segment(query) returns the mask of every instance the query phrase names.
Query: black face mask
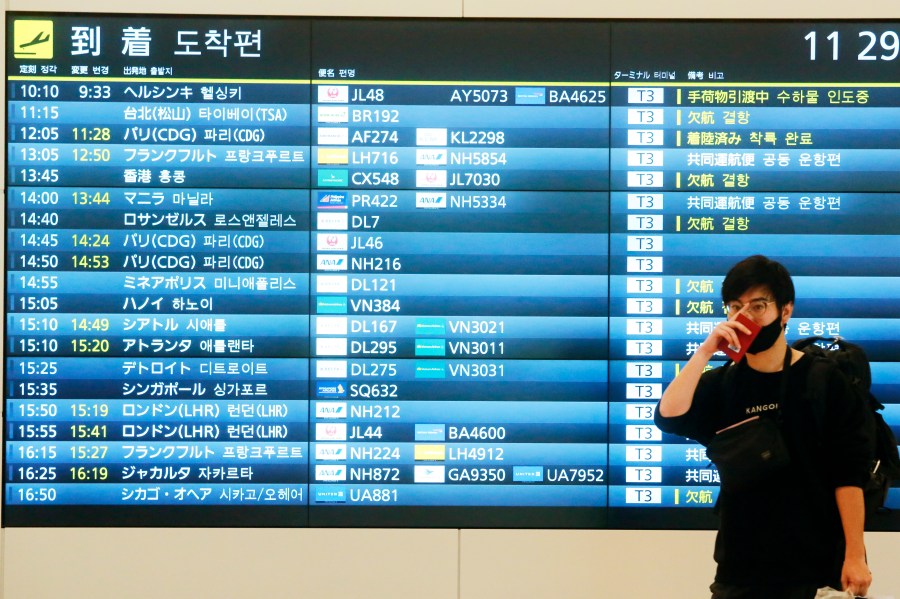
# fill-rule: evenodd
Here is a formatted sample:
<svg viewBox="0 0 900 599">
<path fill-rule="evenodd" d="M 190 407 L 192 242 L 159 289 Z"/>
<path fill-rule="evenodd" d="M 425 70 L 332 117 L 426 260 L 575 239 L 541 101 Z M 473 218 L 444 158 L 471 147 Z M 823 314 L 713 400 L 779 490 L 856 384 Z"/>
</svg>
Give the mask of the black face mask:
<svg viewBox="0 0 900 599">
<path fill-rule="evenodd" d="M 773 322 L 767 325 L 763 326 L 758 334 L 747 350 L 748 354 L 756 354 L 762 352 L 771 348 L 779 337 L 783 329 L 782 321 L 780 314 Z"/>
</svg>

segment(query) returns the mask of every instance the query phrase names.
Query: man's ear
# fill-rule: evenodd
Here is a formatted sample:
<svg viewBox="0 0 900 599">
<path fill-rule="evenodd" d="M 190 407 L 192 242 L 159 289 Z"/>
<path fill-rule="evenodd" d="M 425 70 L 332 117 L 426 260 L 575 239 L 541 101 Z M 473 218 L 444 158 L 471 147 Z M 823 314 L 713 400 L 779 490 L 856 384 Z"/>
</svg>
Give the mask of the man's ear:
<svg viewBox="0 0 900 599">
<path fill-rule="evenodd" d="M 791 317 L 794 305 L 793 302 L 789 302 L 782 307 L 782 324 L 787 324 Z"/>
</svg>

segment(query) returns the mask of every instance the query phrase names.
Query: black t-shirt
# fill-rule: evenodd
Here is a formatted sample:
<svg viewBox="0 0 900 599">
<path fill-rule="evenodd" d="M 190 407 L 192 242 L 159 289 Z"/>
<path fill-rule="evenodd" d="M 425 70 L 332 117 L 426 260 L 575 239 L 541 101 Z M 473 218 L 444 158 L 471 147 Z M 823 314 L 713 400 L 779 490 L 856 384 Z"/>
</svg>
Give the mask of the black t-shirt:
<svg viewBox="0 0 900 599">
<path fill-rule="evenodd" d="M 720 522 L 714 557 L 718 565 L 716 577 L 717 582 L 737 584 L 815 583 L 839 588 L 844 545 L 843 533 L 833 491 L 838 486 L 863 486 L 874 448 L 866 432 L 866 406 L 850 393 L 846 379 L 835 369 L 829 370 L 828 397 L 811 399 L 805 391 L 813 357 L 804 356 L 789 368 L 785 397 L 780 396 L 782 372 L 766 373 L 755 371 L 744 363 L 705 372 L 695 392 L 691 408 L 683 415 L 666 419 L 656 412 L 656 424 L 662 431 L 698 440 L 705 445 L 720 430 L 750 417 L 778 418 L 792 459 L 789 469 L 750 489 L 730 493 L 721 491 L 717 506 Z M 810 401 L 824 401 L 824 422 L 817 423 Z M 736 369 L 725 377 L 727 368 Z"/>
</svg>

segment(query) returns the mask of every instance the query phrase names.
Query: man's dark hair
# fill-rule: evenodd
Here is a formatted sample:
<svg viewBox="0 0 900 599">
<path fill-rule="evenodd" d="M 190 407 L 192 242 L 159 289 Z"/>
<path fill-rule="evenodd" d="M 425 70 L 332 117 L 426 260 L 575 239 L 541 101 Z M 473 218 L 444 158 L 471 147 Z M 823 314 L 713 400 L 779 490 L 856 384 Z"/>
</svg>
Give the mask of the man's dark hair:
<svg viewBox="0 0 900 599">
<path fill-rule="evenodd" d="M 770 290 L 779 309 L 788 303 L 793 302 L 795 298 L 794 286 L 790 275 L 783 265 L 762 255 L 753 255 L 735 264 L 728 272 L 723 282 L 721 290 L 723 302 L 727 303 L 736 300 L 749 289 L 759 286 L 765 286 Z"/>
</svg>

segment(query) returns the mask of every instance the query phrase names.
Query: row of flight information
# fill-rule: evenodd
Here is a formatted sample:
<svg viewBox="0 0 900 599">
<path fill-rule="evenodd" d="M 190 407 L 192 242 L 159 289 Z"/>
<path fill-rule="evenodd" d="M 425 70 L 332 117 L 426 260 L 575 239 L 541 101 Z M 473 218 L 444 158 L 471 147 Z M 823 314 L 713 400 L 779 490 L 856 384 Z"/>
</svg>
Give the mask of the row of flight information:
<svg viewBox="0 0 900 599">
<path fill-rule="evenodd" d="M 840 336 L 863 345 L 872 363 L 874 393 L 886 406 L 884 416 L 900 437 L 900 82 L 900 24 L 885 22 L 722 22 L 358 19 L 12 13 L 6 19 L 6 95 L 3 517 L 6 526 L 323 526 L 613 528 L 713 528 L 719 476 L 700 444 L 659 432 L 652 415 L 665 387 L 725 313 L 719 291 L 724 272 L 743 257 L 761 252 L 784 263 L 794 276 L 798 297 L 787 337 Z M 900 517 L 890 512 L 869 525 L 900 531 Z M 892 489 L 887 505 L 900 514 L 900 489 Z"/>
</svg>

